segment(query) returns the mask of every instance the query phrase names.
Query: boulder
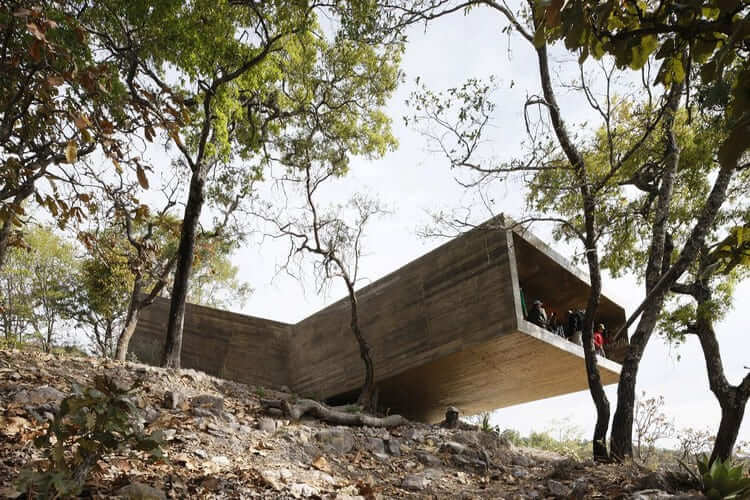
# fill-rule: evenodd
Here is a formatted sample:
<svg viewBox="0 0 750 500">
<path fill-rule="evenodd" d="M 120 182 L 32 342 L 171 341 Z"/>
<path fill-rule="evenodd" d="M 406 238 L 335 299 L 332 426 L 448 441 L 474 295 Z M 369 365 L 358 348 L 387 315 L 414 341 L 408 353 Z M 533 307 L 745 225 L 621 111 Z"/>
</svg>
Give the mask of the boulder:
<svg viewBox="0 0 750 500">
<path fill-rule="evenodd" d="M 352 450 L 354 443 L 354 439 L 352 433 L 347 429 L 333 428 L 331 429 L 325 429 L 320 431 L 315 434 L 315 439 L 322 447 L 340 454 L 345 454 Z"/>
<path fill-rule="evenodd" d="M 398 439 L 390 438 L 384 442 L 386 451 L 391 455 L 396 456 L 401 456 L 401 443 Z"/>
<path fill-rule="evenodd" d="M 53 403 L 56 409 L 59 407 L 59 403 L 67 396 L 62 392 L 50 386 L 41 386 L 27 390 L 22 390 L 16 393 L 13 398 L 13 402 L 22 406 L 37 406 L 44 405 L 48 403 Z"/>
<path fill-rule="evenodd" d="M 186 396 L 182 393 L 178 391 L 166 391 L 164 396 L 163 405 L 164 408 L 172 410 L 183 409 L 183 410 L 187 408 L 187 400 Z"/>
<path fill-rule="evenodd" d="M 201 394 L 203 395 L 196 396 L 190 399 L 190 406 L 194 413 L 199 416 L 203 416 L 207 412 L 215 416 L 220 416 L 223 414 L 224 406 L 224 397 L 207 394 Z"/>
<path fill-rule="evenodd" d="M 407 490 L 414 491 L 421 491 L 425 489 L 429 484 L 429 480 L 422 474 L 410 474 L 405 476 L 402 482 L 401 487 Z"/>
<path fill-rule="evenodd" d="M 272 433 L 276 431 L 277 427 L 277 421 L 273 419 L 265 417 L 263 417 L 258 420 L 257 424 L 257 428 L 262 431 L 268 433 Z"/>
<path fill-rule="evenodd" d="M 567 498 L 570 494 L 571 490 L 567 486 L 560 482 L 552 479 L 547 480 L 547 488 L 550 494 L 558 498 Z"/>
</svg>

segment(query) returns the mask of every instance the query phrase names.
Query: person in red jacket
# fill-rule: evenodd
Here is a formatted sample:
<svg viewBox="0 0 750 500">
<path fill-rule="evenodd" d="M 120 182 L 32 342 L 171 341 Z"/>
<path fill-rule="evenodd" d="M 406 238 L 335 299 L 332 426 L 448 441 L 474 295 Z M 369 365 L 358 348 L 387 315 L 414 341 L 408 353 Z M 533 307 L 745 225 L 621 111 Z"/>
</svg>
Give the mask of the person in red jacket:
<svg viewBox="0 0 750 500">
<path fill-rule="evenodd" d="M 604 342 L 604 331 L 605 329 L 603 324 L 599 324 L 593 334 L 593 339 L 595 350 L 598 355 L 605 356 L 605 353 L 603 348 Z"/>
</svg>

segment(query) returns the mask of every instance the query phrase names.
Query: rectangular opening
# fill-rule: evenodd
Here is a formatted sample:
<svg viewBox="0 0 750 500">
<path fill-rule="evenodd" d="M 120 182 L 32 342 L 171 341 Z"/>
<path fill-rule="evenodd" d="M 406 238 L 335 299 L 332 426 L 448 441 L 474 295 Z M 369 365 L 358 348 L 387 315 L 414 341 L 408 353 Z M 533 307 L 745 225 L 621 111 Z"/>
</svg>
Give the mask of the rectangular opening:
<svg viewBox="0 0 750 500">
<path fill-rule="evenodd" d="M 513 241 L 519 286 L 523 293 L 529 311 L 535 300 L 541 300 L 549 317 L 554 312 L 562 323 L 567 323 L 568 312 L 586 308 L 590 286 L 585 275 L 573 267 L 567 260 L 529 233 L 523 235 L 513 232 Z M 627 335 L 623 334 L 619 342 L 613 343 L 608 336 L 613 335 L 626 321 L 624 309 L 602 294 L 594 324 L 604 323 L 607 335 L 605 348 L 609 359 L 621 362 L 627 342 Z"/>
</svg>

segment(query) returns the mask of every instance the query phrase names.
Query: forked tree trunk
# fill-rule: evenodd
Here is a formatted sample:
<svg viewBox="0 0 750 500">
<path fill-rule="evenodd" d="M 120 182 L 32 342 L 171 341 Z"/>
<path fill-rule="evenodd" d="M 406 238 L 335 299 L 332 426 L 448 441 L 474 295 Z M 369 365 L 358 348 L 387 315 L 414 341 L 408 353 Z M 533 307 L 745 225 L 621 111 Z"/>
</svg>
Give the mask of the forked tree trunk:
<svg viewBox="0 0 750 500">
<path fill-rule="evenodd" d="M 202 165 L 198 165 L 191 178 L 189 194 L 185 210 L 177 258 L 173 289 L 172 290 L 165 345 L 162 358 L 162 366 L 172 368 L 179 369 L 181 365 L 181 353 L 185 305 L 188 289 L 188 283 L 193 264 L 196 233 L 205 197 L 204 189 L 206 172 Z"/>
<path fill-rule="evenodd" d="M 721 420 L 710 459 L 711 464 L 717 459 L 725 461 L 731 457 L 732 453 L 744 415 L 747 402 L 750 395 L 750 374 L 746 375 L 740 385 L 732 386 L 727 379 L 724 372 L 720 349 L 712 322 L 709 317 L 701 312 L 704 307 L 711 299 L 711 290 L 703 280 L 697 284 L 695 294 L 698 304 L 698 318 L 696 322 L 697 332 L 707 369 L 710 389 L 717 399 L 721 408 Z"/>
<path fill-rule="evenodd" d="M 725 461 L 731 458 L 733 451 L 743 419 L 746 406 L 748 399 L 748 394 L 742 394 L 735 390 L 733 396 L 722 404 L 722 414 L 718 431 L 710 459 L 711 464 L 717 459 Z"/>
</svg>

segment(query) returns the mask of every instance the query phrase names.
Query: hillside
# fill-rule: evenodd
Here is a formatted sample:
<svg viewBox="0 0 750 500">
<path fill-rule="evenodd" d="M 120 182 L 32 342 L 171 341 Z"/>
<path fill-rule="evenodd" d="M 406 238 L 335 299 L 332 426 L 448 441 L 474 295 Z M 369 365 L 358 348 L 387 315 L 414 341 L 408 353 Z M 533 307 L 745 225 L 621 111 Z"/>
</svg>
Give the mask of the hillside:
<svg viewBox="0 0 750 500">
<path fill-rule="evenodd" d="M 463 424 L 459 430 L 415 423 L 389 428 L 331 426 L 314 419 L 289 420 L 262 407 L 261 398 L 290 398 L 288 394 L 226 381 L 193 370 L 171 371 L 139 364 L 34 352 L 0 350 L 0 498 L 24 498 L 12 483 L 26 464 L 41 465 L 42 453 L 32 444 L 35 437 L 43 433 L 63 397 L 71 391 L 71 384 L 92 385 L 95 376 L 106 373 L 125 386 L 140 378 L 144 383 L 133 400 L 145 432 L 164 431 L 164 459 L 151 463 L 130 453 L 109 455 L 95 465 L 82 496 L 97 498 L 123 497 L 128 498 L 307 498 L 336 499 L 423 498 L 695 498 L 691 494 L 671 497 L 679 487 L 670 475 L 649 472 L 634 465 L 596 465 L 591 462 L 577 462 L 549 452 L 512 446 L 494 434 Z"/>
</svg>

